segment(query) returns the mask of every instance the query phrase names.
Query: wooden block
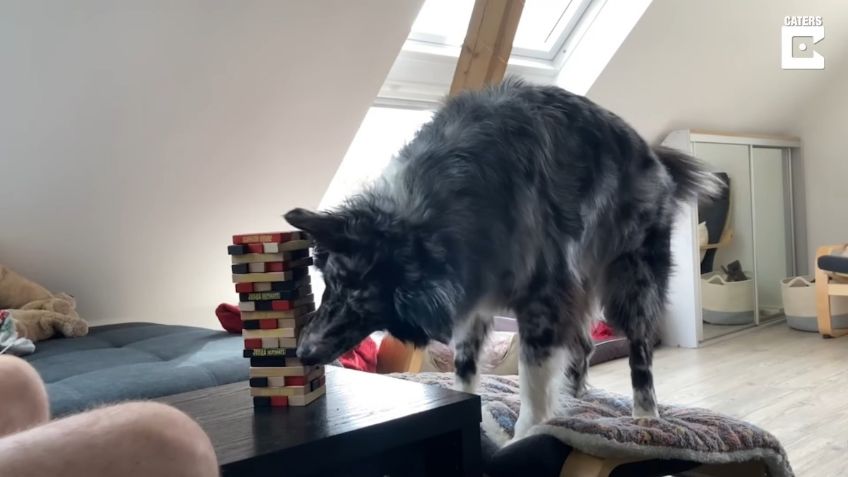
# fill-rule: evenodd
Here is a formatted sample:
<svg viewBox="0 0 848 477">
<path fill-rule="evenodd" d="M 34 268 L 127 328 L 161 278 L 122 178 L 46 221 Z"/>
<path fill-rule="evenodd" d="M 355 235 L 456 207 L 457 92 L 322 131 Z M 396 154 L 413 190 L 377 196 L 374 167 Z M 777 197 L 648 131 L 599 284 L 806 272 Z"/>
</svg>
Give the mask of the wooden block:
<svg viewBox="0 0 848 477">
<path fill-rule="evenodd" d="M 312 258 L 310 257 L 290 262 L 258 262 L 235 264 L 231 266 L 232 273 L 237 274 L 256 273 L 279 272 L 292 270 L 294 269 L 307 267 L 312 264 Z"/>
<path fill-rule="evenodd" d="M 288 399 L 288 406 L 306 406 L 325 394 L 326 390 L 326 386 L 322 386 L 314 390 L 309 393 L 302 396 L 290 396 Z"/>
<path fill-rule="evenodd" d="M 243 245 L 231 245 L 229 246 L 228 247 L 228 254 L 231 255 L 241 255 L 246 254 L 249 252 L 247 246 Z"/>
<path fill-rule="evenodd" d="M 247 301 L 239 302 L 239 307 L 240 311 L 287 311 L 308 304 L 314 303 L 314 297 L 312 294 L 293 300 L 278 300 L 256 301 Z"/>
<path fill-rule="evenodd" d="M 286 271 L 311 266 L 313 262 L 311 256 L 293 261 L 257 262 L 238 264 L 233 264 L 233 273 L 253 273 L 276 272 Z"/>
<path fill-rule="evenodd" d="M 234 235 L 232 243 L 237 245 L 241 244 L 278 242 L 286 242 L 294 240 L 303 240 L 307 238 L 305 233 L 298 231 L 286 231 L 282 232 L 269 232 L 245 234 Z"/>
<path fill-rule="evenodd" d="M 314 391 L 308 386 L 291 386 L 289 387 L 279 387 L 271 388 L 273 387 L 259 388 L 250 388 L 251 396 L 286 396 L 290 397 L 299 395 L 302 396 Z"/>
<path fill-rule="evenodd" d="M 274 319 L 252 320 L 243 321 L 244 329 L 248 329 L 253 330 L 260 329 L 264 330 L 277 329 L 292 330 L 290 334 L 287 332 L 281 337 L 296 337 L 300 329 L 304 326 L 307 321 L 306 316 L 302 316 L 297 319 Z"/>
<path fill-rule="evenodd" d="M 232 279 L 234 283 L 256 283 L 296 281 L 308 275 L 308 268 L 300 268 L 283 272 L 255 273 L 233 274 Z M 257 291 L 266 291 L 265 288 L 269 291 L 274 291 L 274 285 L 270 285 L 263 287 L 258 287 Z"/>
<path fill-rule="evenodd" d="M 258 357 L 285 357 L 293 359 L 296 359 L 296 349 L 276 348 L 270 349 L 260 348 L 251 350 L 245 349 L 243 355 L 245 358 Z M 289 366 L 296 366 L 300 364 L 293 364 Z"/>
<path fill-rule="evenodd" d="M 295 240 L 283 243 L 264 243 L 262 244 L 261 252 L 258 251 L 254 253 L 280 253 L 298 250 L 302 250 L 307 249 L 311 246 L 311 242 L 308 240 Z"/>
<path fill-rule="evenodd" d="M 308 386 L 310 390 L 314 390 L 321 386 L 323 386 L 325 377 L 323 368 L 312 372 L 305 376 L 271 376 L 267 377 L 267 387 L 291 387 Z"/>
<path fill-rule="evenodd" d="M 236 274 L 241 274 L 250 273 L 249 266 L 251 264 L 233 264 L 235 265 L 231 265 L 231 273 Z"/>
<path fill-rule="evenodd" d="M 277 377 L 310 376 L 314 379 L 324 375 L 326 369 L 321 365 L 315 365 L 313 366 L 294 366 L 271 368 L 266 367 L 250 368 L 249 373 L 249 377 Z"/>
<path fill-rule="evenodd" d="M 270 401 L 271 407 L 289 407 L 289 401 L 288 397 L 282 396 L 271 396 Z"/>
<path fill-rule="evenodd" d="M 269 387 L 269 382 L 270 384 L 269 378 L 265 377 L 257 377 L 253 378 L 249 378 L 249 386 L 252 387 Z"/>
<path fill-rule="evenodd" d="M 244 252 L 246 254 L 250 253 L 257 254 L 280 253 L 288 252 L 298 250 L 307 250 L 310 246 L 312 242 L 305 240 L 297 240 L 283 243 L 253 243 L 241 245 L 246 248 Z"/>
<path fill-rule="evenodd" d="M 326 376 L 323 375 L 311 381 L 309 386 L 311 391 L 324 387 L 326 382 Z"/>
<path fill-rule="evenodd" d="M 251 329 L 245 328 L 246 330 L 253 331 L 272 331 L 276 332 L 274 337 L 263 337 L 262 340 L 274 338 L 276 339 L 285 338 L 297 338 L 301 328 L 300 326 L 296 327 L 280 328 L 276 326 L 272 328 L 267 328 Z M 283 347 L 279 343 L 272 345 L 266 345 L 266 341 L 263 341 L 261 348 L 278 348 Z M 268 320 L 275 323 L 275 326 L 277 322 L 273 320 Z M 246 324 L 251 322 L 242 322 Z"/>
<path fill-rule="evenodd" d="M 248 321 L 242 321 L 243 330 L 244 329 L 259 329 L 261 328 L 260 323 L 263 321 L 259 320 L 250 320 Z M 277 324 L 275 321 L 275 326 L 276 328 Z"/>
<path fill-rule="evenodd" d="M 284 252 L 271 254 L 259 253 L 249 253 L 234 255 L 231 258 L 233 264 L 264 262 L 283 262 L 301 259 L 309 256 L 308 248 L 289 252 Z"/>
<path fill-rule="evenodd" d="M 272 397 L 254 397 L 253 400 L 254 407 L 289 407 L 288 398 L 284 396 L 274 396 Z"/>
<path fill-rule="evenodd" d="M 261 348 L 265 349 L 280 348 L 280 338 L 276 337 L 268 337 L 266 338 L 261 338 L 261 344 L 262 344 Z"/>
<path fill-rule="evenodd" d="M 281 357 L 254 357 L 256 356 L 250 358 L 250 367 L 285 367 L 288 359 L 292 358 Z"/>
<path fill-rule="evenodd" d="M 296 278 L 293 280 L 278 282 L 251 282 L 239 283 L 235 285 L 236 292 L 241 293 L 280 291 L 294 290 L 310 284 L 310 280 L 307 269 L 296 269 L 291 271 Z"/>
<path fill-rule="evenodd" d="M 294 310 L 282 311 L 256 311 L 252 312 L 244 311 L 241 312 L 241 317 L 242 321 L 251 320 L 278 319 L 297 319 L 305 316 L 314 311 L 314 304 L 311 304 L 295 308 Z"/>
<path fill-rule="evenodd" d="M 304 395 L 310 392 L 306 386 L 297 386 L 296 387 L 256 388 L 250 388 L 250 395 L 256 397 L 286 396 L 289 397 L 299 395 Z"/>
<path fill-rule="evenodd" d="M 292 280 L 294 277 L 291 271 L 284 272 L 255 273 L 235 274 L 232 275 L 233 283 L 258 282 L 271 282 Z"/>
<path fill-rule="evenodd" d="M 245 349 L 251 349 L 251 350 L 255 349 L 262 348 L 262 340 L 260 339 L 245 339 L 244 341 L 244 345 Z"/>
<path fill-rule="evenodd" d="M 312 294 L 312 289 L 310 285 L 307 285 L 296 289 L 281 291 L 256 292 L 252 293 L 240 293 L 240 301 L 255 301 L 278 300 L 292 300 Z"/>
<path fill-rule="evenodd" d="M 293 333 L 288 329 L 283 328 L 283 329 L 278 328 L 276 329 L 244 330 L 242 330 L 242 334 L 245 339 L 254 338 L 279 338 L 281 341 L 278 347 L 287 348 L 297 348 L 296 340 L 291 336 L 285 336 Z"/>
</svg>

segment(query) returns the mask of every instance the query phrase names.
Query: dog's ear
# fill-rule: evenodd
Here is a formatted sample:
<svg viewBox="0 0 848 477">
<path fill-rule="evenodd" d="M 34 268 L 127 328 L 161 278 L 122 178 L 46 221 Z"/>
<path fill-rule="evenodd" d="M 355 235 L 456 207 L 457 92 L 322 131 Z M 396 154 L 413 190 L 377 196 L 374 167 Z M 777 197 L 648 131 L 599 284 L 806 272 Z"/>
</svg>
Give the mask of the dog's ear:
<svg viewBox="0 0 848 477">
<path fill-rule="evenodd" d="M 295 208 L 288 212 L 284 216 L 285 220 L 291 225 L 308 233 L 323 247 L 329 250 L 337 251 L 345 247 L 349 240 L 346 238 L 345 227 L 345 218 L 337 214 L 323 213 L 312 212 L 301 208 Z"/>
</svg>

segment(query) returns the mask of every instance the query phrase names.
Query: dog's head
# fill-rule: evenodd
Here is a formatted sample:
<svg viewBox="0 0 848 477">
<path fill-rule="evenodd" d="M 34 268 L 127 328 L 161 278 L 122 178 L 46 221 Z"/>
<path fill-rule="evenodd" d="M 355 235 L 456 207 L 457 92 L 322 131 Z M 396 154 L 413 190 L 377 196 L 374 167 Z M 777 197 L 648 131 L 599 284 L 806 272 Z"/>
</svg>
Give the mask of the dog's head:
<svg viewBox="0 0 848 477">
<path fill-rule="evenodd" d="M 372 332 L 385 329 L 399 339 L 422 346 L 432 339 L 447 340 L 450 336 L 450 328 L 459 291 L 448 278 L 446 256 L 443 246 L 438 244 L 438 238 L 415 233 L 366 210 L 317 213 L 295 208 L 284 217 L 292 225 L 310 234 L 314 240 L 315 265 L 321 271 L 326 286 L 320 306 L 301 333 L 297 353 L 305 364 L 328 363 L 353 347 Z"/>
</svg>

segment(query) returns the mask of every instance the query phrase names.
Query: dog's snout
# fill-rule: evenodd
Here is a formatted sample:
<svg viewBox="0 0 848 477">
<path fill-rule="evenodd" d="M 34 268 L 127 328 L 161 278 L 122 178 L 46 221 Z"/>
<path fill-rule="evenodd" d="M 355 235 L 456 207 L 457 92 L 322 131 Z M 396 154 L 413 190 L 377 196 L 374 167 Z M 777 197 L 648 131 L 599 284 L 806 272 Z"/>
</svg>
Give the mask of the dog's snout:
<svg viewBox="0 0 848 477">
<path fill-rule="evenodd" d="M 310 343 L 301 343 L 297 349 L 296 353 L 298 358 L 305 364 L 309 364 L 316 359 L 316 355 L 317 347 Z"/>
</svg>

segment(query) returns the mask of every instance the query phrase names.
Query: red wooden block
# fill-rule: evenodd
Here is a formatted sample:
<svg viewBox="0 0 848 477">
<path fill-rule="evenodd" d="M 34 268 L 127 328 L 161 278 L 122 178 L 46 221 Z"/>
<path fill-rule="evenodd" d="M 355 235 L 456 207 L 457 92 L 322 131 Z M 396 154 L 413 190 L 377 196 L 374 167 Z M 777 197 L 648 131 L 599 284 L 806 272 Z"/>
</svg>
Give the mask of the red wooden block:
<svg viewBox="0 0 848 477">
<path fill-rule="evenodd" d="M 236 284 L 235 285 L 235 289 L 237 293 L 249 293 L 253 292 L 253 283 L 238 283 Z"/>
<path fill-rule="evenodd" d="M 271 309 L 274 311 L 288 311 L 294 308 L 294 301 L 286 300 L 273 300 L 271 303 Z"/>
<path fill-rule="evenodd" d="M 248 243 L 250 244 L 245 244 L 248 250 L 248 253 L 264 253 L 264 247 L 262 243 Z"/>
<path fill-rule="evenodd" d="M 261 338 L 255 338 L 251 339 L 245 339 L 244 342 L 245 349 L 261 349 L 262 347 L 262 342 Z"/>
<path fill-rule="evenodd" d="M 305 386 L 307 381 L 306 380 L 306 376 L 286 376 L 284 382 L 286 386 Z"/>
<path fill-rule="evenodd" d="M 270 398 L 271 406 L 274 407 L 284 407 L 288 406 L 288 397 L 286 396 L 273 396 Z"/>
<path fill-rule="evenodd" d="M 301 239 L 302 233 L 298 231 L 294 231 L 290 232 L 280 232 L 260 233 L 233 235 L 233 244 L 240 245 L 240 244 L 259 243 L 278 243 Z"/>
<path fill-rule="evenodd" d="M 259 320 L 260 329 L 277 329 L 279 321 L 276 319 L 261 319 L 263 320 Z"/>
</svg>

